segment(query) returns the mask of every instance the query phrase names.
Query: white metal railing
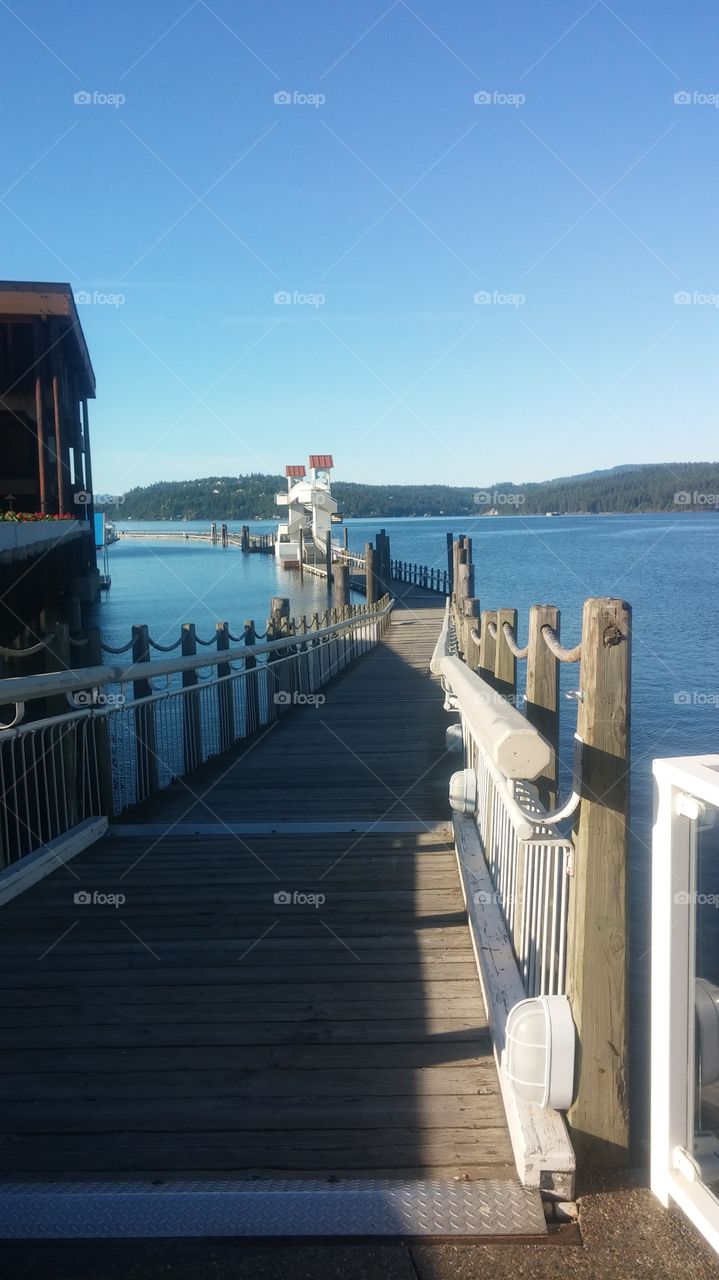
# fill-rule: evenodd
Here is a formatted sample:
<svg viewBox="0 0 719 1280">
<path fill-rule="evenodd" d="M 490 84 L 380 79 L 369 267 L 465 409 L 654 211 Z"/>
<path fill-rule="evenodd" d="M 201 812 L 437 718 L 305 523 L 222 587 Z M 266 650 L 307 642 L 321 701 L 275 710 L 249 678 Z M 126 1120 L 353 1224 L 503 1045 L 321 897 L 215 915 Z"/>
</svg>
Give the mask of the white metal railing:
<svg viewBox="0 0 719 1280">
<path fill-rule="evenodd" d="M 473 808 L 474 823 L 527 996 L 564 994 L 570 876 L 572 872 L 573 839 L 562 834 L 540 801 L 533 783 L 551 761 L 551 748 L 521 713 L 455 656 L 456 644 L 449 601 L 444 622 L 431 662 L 431 670 L 442 679 L 447 708 L 460 715 L 465 768 L 472 771 L 476 779 L 476 798 Z M 569 805 L 561 813 L 572 812 Z"/>
<path fill-rule="evenodd" d="M 88 817 L 117 814 L 179 778 L 209 759 L 274 722 L 293 706 L 311 704 L 326 683 L 386 634 L 394 601 L 388 597 L 328 626 L 260 643 L 118 667 L 94 667 L 0 680 L 0 786 L 0 867 L 46 844 Z"/>
<path fill-rule="evenodd" d="M 719 1253 L 719 907 L 719 755 L 654 760 L 655 808 L 652 849 L 651 1027 L 651 1188 L 663 1204 L 677 1203 Z"/>
</svg>

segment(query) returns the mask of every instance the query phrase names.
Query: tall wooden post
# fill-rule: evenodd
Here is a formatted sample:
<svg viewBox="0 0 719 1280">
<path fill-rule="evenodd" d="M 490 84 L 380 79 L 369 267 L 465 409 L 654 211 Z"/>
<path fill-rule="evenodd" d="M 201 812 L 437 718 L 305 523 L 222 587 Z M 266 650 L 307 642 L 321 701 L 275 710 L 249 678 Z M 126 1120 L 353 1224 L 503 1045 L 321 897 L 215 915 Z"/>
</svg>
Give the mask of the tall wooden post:
<svg viewBox="0 0 719 1280">
<path fill-rule="evenodd" d="M 347 564 L 336 564 L 334 570 L 335 595 L 334 593 L 335 604 L 337 608 L 342 608 L 349 603 L 349 568 Z"/>
<path fill-rule="evenodd" d="M 304 579 L 304 531 L 302 527 L 300 527 L 298 535 L 298 545 L 299 567 L 300 582 L 303 583 Z"/>
<path fill-rule="evenodd" d="M 135 708 L 135 731 L 138 789 L 138 800 L 159 790 L 158 763 L 156 749 L 156 739 L 153 703 L 148 701 Z M 132 627 L 132 649 L 133 665 L 150 662 L 149 636 L 148 628 L 145 624 Z M 150 681 L 144 677 L 133 681 L 133 696 L 134 700 L 149 698 L 152 692 Z"/>
<path fill-rule="evenodd" d="M 51 750 L 55 755 L 56 776 L 60 779 L 60 792 L 63 798 L 58 800 L 56 815 L 59 829 L 64 826 L 63 819 L 66 815 L 67 829 L 77 825 L 78 819 L 76 726 L 72 724 L 62 731 Z M 46 616 L 45 624 L 49 633 L 46 639 L 46 654 L 47 670 L 51 672 L 71 670 L 73 666 L 70 649 L 69 628 L 67 623 Z M 61 715 L 69 710 L 64 694 L 47 699 L 47 716 Z M 43 767 L 49 770 L 47 761 L 44 766 L 39 766 L 38 773 Z M 30 825 L 33 818 L 29 813 Z"/>
<path fill-rule="evenodd" d="M 253 654 L 248 654 L 244 660 L 245 670 L 251 673 L 244 678 L 245 689 L 246 719 L 245 736 L 249 737 L 260 728 L 259 703 L 256 669 L 257 665 L 257 660 Z M 250 648 L 256 644 L 256 636 L 254 620 L 247 620 L 244 624 L 244 645 Z"/>
<path fill-rule="evenodd" d="M 38 468 L 38 479 L 40 510 L 44 513 L 48 512 L 47 463 L 48 459 L 43 374 L 44 365 L 43 328 L 42 322 L 36 318 L 33 322 L 33 349 L 35 368 L 35 406 L 37 430 Z"/>
<path fill-rule="evenodd" d="M 331 530 L 326 533 L 325 548 L 325 562 L 327 590 L 328 598 L 330 594 L 332 586 L 332 553 Z"/>
<path fill-rule="evenodd" d="M 69 512 L 71 501 L 69 493 L 70 485 L 69 450 L 64 428 L 63 413 L 60 384 L 56 326 L 50 321 L 50 336 L 52 347 L 50 354 L 52 377 L 52 388 L 58 496 L 58 514 L 74 514 Z"/>
<path fill-rule="evenodd" d="M 227 750 L 235 743 L 235 724 L 233 694 L 232 685 L 229 679 L 223 679 L 218 686 L 218 707 L 221 750 Z M 217 622 L 216 627 L 216 640 L 218 652 L 228 650 L 230 646 L 229 627 L 227 622 Z M 231 668 L 230 663 L 218 663 L 217 670 L 218 678 L 231 676 Z"/>
<path fill-rule="evenodd" d="M 496 690 L 505 697 L 514 700 L 516 693 L 516 659 L 509 647 L 503 629 L 505 623 L 509 623 L 516 635 L 517 617 L 517 610 L 504 608 L 496 611 L 496 628 L 497 628 L 494 669 Z"/>
<path fill-rule="evenodd" d="M 100 814 L 112 818 L 114 814 L 114 799 L 112 779 L 112 764 L 110 740 L 106 716 L 98 716 L 93 723 L 99 795 Z M 101 633 L 99 627 L 88 627 L 84 633 L 88 644 L 83 650 L 85 657 L 85 664 L 89 667 L 102 666 Z"/>
<path fill-rule="evenodd" d="M 343 542 L 344 550 L 347 551 L 348 549 L 348 531 L 347 526 L 343 526 Z"/>
<path fill-rule="evenodd" d="M 481 608 L 479 598 L 469 597 L 464 599 L 463 606 L 463 611 L 466 622 L 465 645 L 464 649 L 465 661 L 472 671 L 476 671 L 479 665 L 480 653 L 480 645 L 478 641 L 472 638 L 471 632 L 479 629 Z"/>
<path fill-rule="evenodd" d="M 631 646 L 631 608 L 621 599 L 600 598 L 584 601 L 578 733 L 582 741 L 581 802 L 574 834 L 574 866 L 568 928 L 567 988 L 578 1038 L 577 1099 L 567 1115 L 579 1166 L 584 1169 L 626 1165 L 629 1155 L 627 973 L 629 785 Z"/>
<path fill-rule="evenodd" d="M 82 430 L 84 465 L 84 473 L 86 489 L 90 497 L 90 501 L 88 505 L 88 517 L 92 525 L 94 521 L 94 497 L 92 467 L 89 427 L 89 414 L 87 400 L 82 399 Z"/>
<path fill-rule="evenodd" d="M 454 537 L 453 533 L 448 531 L 446 534 L 447 563 L 448 594 L 452 595 L 453 587 L 453 555 Z"/>
<path fill-rule="evenodd" d="M 188 773 L 198 767 L 201 758 L 200 735 L 200 718 L 197 692 L 189 692 L 183 696 L 183 746 L 184 772 Z M 197 651 L 195 624 L 186 623 L 181 626 L 181 656 L 195 656 Z M 198 682 L 197 671 L 185 669 L 182 673 L 182 689 L 196 690 Z"/>
<path fill-rule="evenodd" d="M 558 636 L 560 629 L 560 610 L 552 605 L 539 604 L 531 606 L 529 614 L 526 686 L 526 717 L 551 745 L 554 757 L 537 781 L 540 799 L 548 808 L 556 799 L 557 761 L 559 734 L 559 661 L 549 650 L 542 635 L 542 627 L 549 624 Z"/>
<path fill-rule="evenodd" d="M 494 688 L 494 678 L 496 642 L 489 629 L 490 622 L 496 622 L 496 615 L 494 611 L 486 610 L 481 613 L 480 644 L 480 664 L 478 674 Z"/>
<path fill-rule="evenodd" d="M 374 550 L 371 543 L 367 543 L 365 547 L 366 599 L 368 604 L 373 604 L 376 600 L 376 583 L 374 561 Z"/>
</svg>

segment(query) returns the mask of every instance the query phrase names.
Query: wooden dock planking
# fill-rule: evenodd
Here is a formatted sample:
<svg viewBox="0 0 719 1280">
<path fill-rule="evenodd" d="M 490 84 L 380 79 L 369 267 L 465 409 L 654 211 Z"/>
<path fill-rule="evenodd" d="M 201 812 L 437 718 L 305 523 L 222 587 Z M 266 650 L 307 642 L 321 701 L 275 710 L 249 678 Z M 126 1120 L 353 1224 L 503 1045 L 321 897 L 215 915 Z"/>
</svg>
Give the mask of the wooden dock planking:
<svg viewBox="0 0 719 1280">
<path fill-rule="evenodd" d="M 441 621 L 441 597 L 398 583 L 404 597 L 386 641 L 328 685 L 323 707 L 296 709 L 258 739 L 213 762 L 135 810 L 128 821 L 147 824 L 146 834 L 114 832 L 3 909 L 0 1087 L 4 1177 L 13 1179 L 277 1177 L 514 1178 L 514 1167 L 454 856 L 447 811 L 446 717 L 437 685 L 426 673 Z M 415 831 L 192 836 L 172 830 L 175 822 L 322 821 L 329 816 L 367 823 L 390 819 L 415 824 Z M 74 904 L 79 889 L 126 895 L 121 907 Z M 321 905 L 275 903 L 279 890 L 325 895 Z"/>
</svg>

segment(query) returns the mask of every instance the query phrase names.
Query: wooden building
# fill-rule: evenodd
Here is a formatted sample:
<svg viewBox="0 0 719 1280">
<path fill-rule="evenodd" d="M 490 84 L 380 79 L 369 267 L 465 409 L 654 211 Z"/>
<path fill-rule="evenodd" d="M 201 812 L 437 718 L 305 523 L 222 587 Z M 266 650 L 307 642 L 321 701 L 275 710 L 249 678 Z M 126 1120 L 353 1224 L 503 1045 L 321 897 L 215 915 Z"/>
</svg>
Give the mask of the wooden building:
<svg viewBox="0 0 719 1280">
<path fill-rule="evenodd" d="M 0 641 L 9 642 L 24 632 L 35 633 L 42 624 L 41 614 L 50 611 L 76 624 L 80 604 L 96 600 L 98 585 L 94 531 L 88 413 L 88 400 L 95 397 L 95 376 L 69 284 L 0 281 L 0 513 L 45 514 L 48 522 L 0 520 Z"/>
</svg>

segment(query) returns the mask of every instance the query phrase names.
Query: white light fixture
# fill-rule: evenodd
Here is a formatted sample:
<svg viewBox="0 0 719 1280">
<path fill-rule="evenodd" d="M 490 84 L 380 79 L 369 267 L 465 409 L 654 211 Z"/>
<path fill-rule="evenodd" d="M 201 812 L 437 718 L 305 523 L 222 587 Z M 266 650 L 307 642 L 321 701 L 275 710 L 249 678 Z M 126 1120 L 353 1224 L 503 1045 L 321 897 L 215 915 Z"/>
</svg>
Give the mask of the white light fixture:
<svg viewBox="0 0 719 1280">
<path fill-rule="evenodd" d="M 571 1105 L 574 1089 L 574 1070 L 576 1035 L 568 997 L 560 995 L 546 995 L 519 1001 L 509 1012 L 506 1024 L 506 1043 L 502 1060 L 503 1070 L 516 1095 L 543 1108 L 565 1110 Z"/>
<path fill-rule="evenodd" d="M 477 807 L 477 775 L 473 769 L 466 769 L 452 774 L 449 783 L 449 797 L 451 809 L 456 812 L 464 814 L 474 814 Z"/>
<path fill-rule="evenodd" d="M 445 737 L 445 742 L 446 750 L 451 753 L 460 753 L 463 749 L 463 738 L 462 727 L 460 723 L 451 724 L 446 730 Z"/>
</svg>

